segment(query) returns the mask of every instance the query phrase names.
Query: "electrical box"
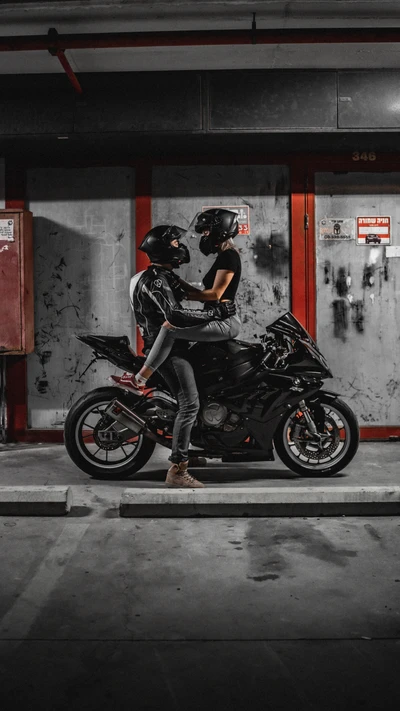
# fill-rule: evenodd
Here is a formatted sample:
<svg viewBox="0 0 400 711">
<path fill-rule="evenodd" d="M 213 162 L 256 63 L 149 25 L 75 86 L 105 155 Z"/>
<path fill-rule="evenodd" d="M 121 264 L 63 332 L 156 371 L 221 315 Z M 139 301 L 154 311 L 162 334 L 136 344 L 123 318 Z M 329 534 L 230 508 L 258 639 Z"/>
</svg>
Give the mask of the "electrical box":
<svg viewBox="0 0 400 711">
<path fill-rule="evenodd" d="M 33 274 L 32 213 L 26 210 L 10 209 L 0 209 L 0 354 L 11 355 L 27 354 L 34 351 L 34 309 Z"/>
</svg>

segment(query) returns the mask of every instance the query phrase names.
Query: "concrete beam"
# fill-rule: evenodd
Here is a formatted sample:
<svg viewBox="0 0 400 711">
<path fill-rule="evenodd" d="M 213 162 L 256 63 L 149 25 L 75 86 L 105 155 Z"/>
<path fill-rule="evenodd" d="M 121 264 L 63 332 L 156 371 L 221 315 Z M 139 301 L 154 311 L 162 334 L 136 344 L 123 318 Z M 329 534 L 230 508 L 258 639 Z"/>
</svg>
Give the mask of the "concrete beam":
<svg viewBox="0 0 400 711">
<path fill-rule="evenodd" d="M 120 517 L 244 517 L 271 516 L 282 517 L 291 516 L 392 515 L 400 514 L 400 486 L 339 487 L 335 486 L 296 486 L 291 488 L 275 487 L 246 489 L 217 487 L 202 489 L 156 489 L 130 488 L 123 491 L 120 503 Z"/>
<path fill-rule="evenodd" d="M 34 487 L 20 486 L 4 486 L 0 488 L 0 516 L 61 516 L 66 514 L 70 511 L 72 504 L 72 491 L 70 487 L 64 486 L 38 486 Z"/>
</svg>

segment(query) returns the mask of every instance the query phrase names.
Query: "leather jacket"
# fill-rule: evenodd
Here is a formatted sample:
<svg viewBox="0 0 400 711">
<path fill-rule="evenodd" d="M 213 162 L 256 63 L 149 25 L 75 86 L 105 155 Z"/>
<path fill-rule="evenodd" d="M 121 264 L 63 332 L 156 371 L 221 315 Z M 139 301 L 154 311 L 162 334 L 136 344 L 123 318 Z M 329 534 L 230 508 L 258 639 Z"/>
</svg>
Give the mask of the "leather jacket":
<svg viewBox="0 0 400 711">
<path fill-rule="evenodd" d="M 146 270 L 134 276 L 131 281 L 130 292 L 131 305 L 135 313 L 136 321 L 144 342 L 144 353 L 148 352 L 155 340 L 163 323 L 167 320 L 174 326 L 178 328 L 185 328 L 204 324 L 216 319 L 216 315 L 212 307 L 201 310 L 183 308 L 180 302 L 184 293 L 175 274 L 171 270 L 151 264 Z"/>
</svg>

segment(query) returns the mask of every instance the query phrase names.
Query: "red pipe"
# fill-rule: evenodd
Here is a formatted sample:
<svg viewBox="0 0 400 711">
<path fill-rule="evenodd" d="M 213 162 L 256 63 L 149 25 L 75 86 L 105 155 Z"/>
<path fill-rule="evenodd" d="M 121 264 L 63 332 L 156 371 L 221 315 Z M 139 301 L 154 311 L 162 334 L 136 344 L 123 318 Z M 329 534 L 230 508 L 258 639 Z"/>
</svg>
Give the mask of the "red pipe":
<svg viewBox="0 0 400 711">
<path fill-rule="evenodd" d="M 290 29 L 258 30 L 254 33 L 248 30 L 194 31 L 185 31 L 130 33 L 96 33 L 57 35 L 58 48 L 66 49 L 83 49 L 139 47 L 230 45 L 250 45 L 254 43 L 261 44 L 278 44 L 371 43 L 400 43 L 400 28 L 387 28 L 339 29 Z M 50 50 L 55 46 L 46 34 L 40 36 L 18 36 L 0 37 L 0 51 L 31 51 Z"/>
<path fill-rule="evenodd" d="M 56 55 L 65 71 L 71 83 L 75 90 L 78 94 L 82 94 L 83 92 L 82 88 L 67 59 L 63 51 L 58 49 Z"/>
</svg>

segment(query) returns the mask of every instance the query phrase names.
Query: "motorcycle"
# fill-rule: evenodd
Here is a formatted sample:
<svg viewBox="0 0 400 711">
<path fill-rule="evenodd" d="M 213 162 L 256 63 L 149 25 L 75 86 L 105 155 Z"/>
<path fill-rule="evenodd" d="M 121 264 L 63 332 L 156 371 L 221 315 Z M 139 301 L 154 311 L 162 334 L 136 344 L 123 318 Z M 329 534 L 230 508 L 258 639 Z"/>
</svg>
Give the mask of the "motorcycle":
<svg viewBox="0 0 400 711">
<path fill-rule="evenodd" d="M 347 466 L 356 453 L 359 441 L 359 428 L 353 411 L 332 392 L 322 389 L 324 379 L 332 377 L 328 364 L 312 338 L 292 314 L 288 312 L 268 326 L 259 343 L 250 343 L 239 340 L 191 344 L 186 355 L 193 366 L 201 403 L 197 419 L 192 431 L 190 456 L 220 459 L 224 462 L 274 461 L 274 450 L 289 469 L 304 477 L 325 477 L 334 475 Z M 65 424 L 65 444 L 70 457 L 79 468 L 93 477 L 103 479 L 125 479 L 139 471 L 152 456 L 156 443 L 171 449 L 172 431 L 177 412 L 177 404 L 160 371 L 155 371 L 147 382 L 148 388 L 143 396 L 115 386 L 97 388 L 79 399 L 68 413 Z M 94 350 L 94 360 L 105 359 L 125 371 L 138 372 L 146 359 L 132 351 L 128 336 L 112 337 L 87 334 L 76 337 Z"/>
</svg>

